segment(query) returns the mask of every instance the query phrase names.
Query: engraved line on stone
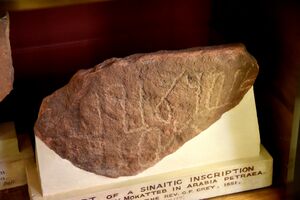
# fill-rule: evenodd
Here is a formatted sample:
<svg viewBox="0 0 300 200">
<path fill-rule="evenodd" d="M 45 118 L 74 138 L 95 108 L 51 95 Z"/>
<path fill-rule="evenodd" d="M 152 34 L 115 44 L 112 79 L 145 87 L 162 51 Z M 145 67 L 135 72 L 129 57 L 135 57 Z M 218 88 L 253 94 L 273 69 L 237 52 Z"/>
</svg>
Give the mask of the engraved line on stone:
<svg viewBox="0 0 300 200">
<path fill-rule="evenodd" d="M 144 166 L 144 165 L 141 161 L 141 159 L 144 155 L 141 154 L 142 150 L 142 147 L 141 149 L 143 139 L 145 136 L 146 131 L 143 131 L 140 136 L 137 146 L 138 146 L 138 150 L 137 154 L 138 158 L 137 161 L 139 165 L 140 166 Z M 151 130 L 150 128 L 149 131 Z"/>
<path fill-rule="evenodd" d="M 213 93 L 218 94 L 215 97 L 215 103 L 212 102 L 214 101 L 210 101 L 211 108 L 218 108 L 226 105 L 222 104 L 219 104 L 220 102 L 222 90 L 224 85 L 225 77 L 224 73 L 220 73 L 216 76 L 213 89 Z"/>
<path fill-rule="evenodd" d="M 109 95 L 109 91 L 114 89 L 111 88 L 120 88 L 119 90 L 121 94 L 121 98 L 117 98 L 117 103 L 118 101 L 122 109 L 122 123 L 123 131 L 126 132 L 126 118 L 125 101 L 126 96 L 125 91 L 125 89 L 123 85 L 119 84 L 113 84 L 109 86 L 108 87 L 106 91 Z M 110 99 L 112 99 L 115 97 L 112 95 L 111 94 L 112 98 Z"/>
<path fill-rule="evenodd" d="M 200 83 L 201 80 L 203 76 L 203 72 L 199 72 L 201 73 L 195 75 L 196 77 L 195 82 L 196 80 L 196 84 L 191 84 L 190 80 L 189 79 L 190 75 L 188 74 L 184 77 L 186 78 L 185 80 L 188 86 L 193 89 L 196 89 L 196 93 L 195 108 L 194 115 L 196 115 L 199 113 L 200 107 L 201 94 L 202 90 Z M 173 125 L 174 128 L 173 129 L 174 132 L 178 132 L 178 133 L 183 131 L 187 126 L 190 126 L 190 123 L 193 121 L 190 119 L 188 119 L 185 123 L 181 124 L 179 124 L 177 120 L 174 120 Z M 178 130 L 177 125 L 179 125 L 181 126 Z"/>
<path fill-rule="evenodd" d="M 210 101 L 211 95 L 210 95 L 212 91 L 211 91 L 213 87 L 213 84 L 215 83 L 213 83 L 215 79 L 213 79 L 210 86 L 209 87 L 206 93 L 207 94 L 209 94 L 208 97 L 205 98 L 205 100 L 204 104 L 205 108 L 209 109 L 210 111 L 208 104 L 209 106 Z M 209 78 L 207 79 L 211 79 L 210 76 L 211 78 L 211 73 L 208 73 L 207 77 Z"/>
<path fill-rule="evenodd" d="M 252 84 L 250 83 L 254 82 L 255 78 L 251 78 L 247 79 L 246 78 L 248 77 L 251 70 L 251 68 L 249 68 L 245 74 L 244 78 L 246 79 L 246 80 L 241 84 L 240 89 L 242 91 L 248 90 L 251 86 Z"/>
<path fill-rule="evenodd" d="M 144 115 L 143 102 L 142 87 L 140 83 L 139 87 L 140 85 L 139 92 L 139 109 L 142 120 L 142 125 L 139 127 L 131 129 L 129 129 L 128 122 L 128 118 L 127 114 L 128 114 L 126 107 L 127 104 L 126 91 L 124 86 L 120 84 L 119 84 L 111 86 L 112 87 L 117 87 L 121 88 L 121 99 L 118 99 L 119 102 L 123 111 L 123 121 L 122 119 L 123 125 L 123 131 L 126 133 L 131 133 L 144 130 L 148 128 L 148 126 L 145 122 Z"/>
<path fill-rule="evenodd" d="M 174 132 L 178 134 L 179 133 L 180 133 L 188 126 L 190 126 L 190 124 L 192 121 L 192 119 L 188 119 L 187 121 L 182 124 L 179 124 L 176 120 L 176 124 L 174 123 L 174 129 L 173 127 Z M 178 124 L 182 126 L 178 129 L 177 129 L 176 125 L 177 123 Z"/>
<path fill-rule="evenodd" d="M 173 131 L 176 132 L 178 131 L 177 126 L 177 124 L 179 124 L 177 120 L 174 120 L 173 123 Z"/>
<path fill-rule="evenodd" d="M 175 78 L 170 87 L 163 97 L 162 97 L 160 101 L 157 105 L 156 108 L 160 106 L 162 103 L 168 96 L 175 87 L 180 78 L 183 76 L 186 71 L 187 70 L 183 70 L 179 76 Z"/>
<path fill-rule="evenodd" d="M 252 85 L 255 80 L 255 78 L 251 79 L 248 79 L 244 81 L 246 82 L 242 83 L 240 90 L 243 91 L 248 90 Z"/>
<path fill-rule="evenodd" d="M 139 84 L 139 108 L 141 116 L 142 124 L 143 127 L 146 128 L 148 127 L 148 124 L 146 124 L 145 119 L 144 101 L 144 92 L 143 87 L 141 81 Z"/>
<path fill-rule="evenodd" d="M 166 123 L 170 123 L 172 117 L 171 114 L 171 108 L 168 101 L 166 99 L 168 96 L 172 91 L 175 87 L 178 82 L 182 77 L 185 74 L 186 70 L 184 70 L 179 74 L 180 75 L 175 78 L 170 87 L 165 94 L 161 99 L 159 103 L 156 105 L 155 110 L 155 115 L 161 122 Z M 160 116 L 159 107 L 162 106 L 163 102 L 167 103 L 166 104 L 166 107 L 168 111 L 168 116 L 167 120 L 164 119 Z"/>
<path fill-rule="evenodd" d="M 215 73 L 210 73 L 207 75 L 208 79 L 212 79 L 212 82 L 211 80 L 207 93 L 208 94 L 210 95 L 205 99 L 205 108 L 207 108 L 209 110 L 213 110 L 223 106 L 225 105 L 219 105 L 216 103 L 219 101 L 220 95 L 219 93 L 222 91 L 222 84 L 221 87 L 217 92 L 219 92 L 216 96 L 216 98 L 217 102 L 215 103 L 213 105 L 211 97 L 212 97 L 213 92 L 215 95 L 215 91 L 217 81 L 221 75 L 223 78 L 221 79 L 223 84 L 224 80 L 224 73 L 218 72 L 220 73 L 214 74 Z"/>
<path fill-rule="evenodd" d="M 103 129 L 103 125 L 102 114 L 100 107 L 100 98 L 97 92 L 93 93 L 95 94 L 97 101 L 96 101 L 98 104 L 98 106 L 96 106 L 96 109 L 98 117 L 100 123 L 98 124 L 100 124 L 99 128 L 102 133 Z"/>
<path fill-rule="evenodd" d="M 190 73 L 185 76 L 186 80 L 185 80 L 189 88 L 194 89 L 196 89 L 196 94 L 195 109 L 195 113 L 198 113 L 200 101 L 201 89 L 200 84 L 200 80 L 202 76 L 203 72 L 201 72 L 199 76 L 199 74 L 194 75 L 196 76 L 196 79 L 193 81 L 197 82 L 193 84 L 190 80 L 189 77 L 191 77 Z"/>
<path fill-rule="evenodd" d="M 101 164 L 101 169 L 105 169 L 106 163 L 107 163 L 106 152 L 106 143 L 104 142 L 105 140 L 105 134 L 101 134 L 101 141 L 102 141 L 101 145 L 102 143 L 101 147 L 102 155 L 103 157 L 100 166 Z"/>
<path fill-rule="evenodd" d="M 243 70 L 239 69 L 234 73 L 234 77 L 232 83 L 230 87 L 230 89 L 228 89 L 228 95 L 226 97 L 224 103 L 225 101 L 225 105 L 226 105 L 230 104 L 231 100 L 230 97 L 231 97 L 236 84 L 237 84 L 237 81 L 240 76 L 240 74 L 243 72 L 241 71 Z"/>
<path fill-rule="evenodd" d="M 140 127 L 129 129 L 128 124 L 128 118 L 126 116 L 127 112 L 126 109 L 126 97 L 125 100 L 125 111 L 126 115 L 125 113 L 124 118 L 125 116 L 124 121 L 125 119 L 124 126 L 124 132 L 127 133 L 132 133 L 140 131 L 146 130 L 148 129 L 148 125 L 146 124 L 144 115 L 144 111 L 143 102 L 144 104 L 143 94 L 142 94 L 143 92 L 141 84 L 139 84 L 139 107 L 138 107 L 140 112 L 141 122 L 142 125 Z"/>
<path fill-rule="evenodd" d="M 158 132 L 158 144 L 160 145 L 161 143 L 162 138 L 161 140 L 161 138 L 162 136 L 160 132 L 159 133 L 160 130 L 157 128 L 155 128 L 159 130 Z M 157 160 L 161 160 L 160 159 L 161 148 L 157 148 L 156 155 L 157 153 Z"/>
<path fill-rule="evenodd" d="M 162 102 L 165 103 L 161 105 L 159 106 L 163 106 L 165 104 L 167 110 L 168 112 L 168 114 L 167 119 L 165 119 L 162 117 L 161 116 L 159 113 L 160 113 L 159 111 L 159 107 L 156 109 L 155 114 L 155 115 L 160 122 L 168 124 L 171 122 L 172 115 L 171 114 L 171 108 L 169 102 L 166 100 Z"/>
<path fill-rule="evenodd" d="M 172 137 L 166 142 L 168 143 L 162 144 L 162 140 L 161 143 L 162 148 L 163 146 L 163 151 L 168 151 L 169 148 L 174 144 L 174 140 L 176 140 L 175 136 L 177 135 L 176 134 L 172 135 Z"/>
<path fill-rule="evenodd" d="M 202 91 L 202 89 L 200 85 L 200 82 L 203 76 L 203 72 L 200 72 L 202 73 L 195 75 L 197 76 L 198 86 L 197 84 L 196 99 L 196 103 L 195 114 L 198 114 L 199 113 L 199 109 L 201 97 L 200 98 Z"/>
<path fill-rule="evenodd" d="M 235 72 L 234 76 L 234 80 L 230 90 L 230 92 L 231 94 L 233 90 L 235 85 L 236 85 L 237 81 L 237 79 L 242 75 L 239 75 L 243 72 L 241 71 L 243 70 L 239 69 Z"/>
<path fill-rule="evenodd" d="M 144 157 L 145 156 L 141 154 L 142 150 L 142 142 L 147 133 L 151 132 L 155 132 L 155 130 L 153 129 L 158 129 L 158 134 L 160 130 L 158 128 L 150 128 L 142 132 L 138 143 L 138 149 L 139 149 L 137 153 L 138 153 L 138 161 L 139 165 L 143 167 L 147 167 L 148 165 L 143 163 L 140 159 Z M 155 155 L 155 161 L 158 161 L 159 159 L 160 150 L 161 150 L 160 148 L 156 148 Z M 157 144 L 161 144 L 161 134 L 159 134 L 157 136 L 158 139 Z"/>
</svg>

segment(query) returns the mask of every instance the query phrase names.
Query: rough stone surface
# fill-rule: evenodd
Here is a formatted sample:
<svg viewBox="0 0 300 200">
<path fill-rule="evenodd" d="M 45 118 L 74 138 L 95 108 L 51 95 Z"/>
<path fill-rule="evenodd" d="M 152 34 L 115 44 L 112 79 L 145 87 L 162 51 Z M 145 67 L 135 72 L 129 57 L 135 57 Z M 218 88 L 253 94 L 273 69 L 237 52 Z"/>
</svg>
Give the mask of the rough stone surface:
<svg viewBox="0 0 300 200">
<path fill-rule="evenodd" d="M 147 54 L 135 54 L 122 59 L 112 58 L 88 70 L 82 70 L 76 73 L 68 84 L 43 100 L 35 127 L 35 134 L 61 157 L 69 160 L 76 166 L 85 170 L 101 175 L 112 177 L 134 175 L 150 167 L 169 154 L 175 151 L 186 142 L 214 123 L 225 112 L 237 105 L 254 82 L 258 72 L 258 66 L 255 60 L 245 49 L 243 45 L 223 46 L 198 48 L 176 51 L 163 51 Z"/>
<path fill-rule="evenodd" d="M 9 20 L 7 15 L 3 17 L 0 16 L 0 101 L 2 101 L 12 89 L 13 87 L 13 80 L 14 70 L 12 66 L 11 51 L 9 39 Z"/>
</svg>

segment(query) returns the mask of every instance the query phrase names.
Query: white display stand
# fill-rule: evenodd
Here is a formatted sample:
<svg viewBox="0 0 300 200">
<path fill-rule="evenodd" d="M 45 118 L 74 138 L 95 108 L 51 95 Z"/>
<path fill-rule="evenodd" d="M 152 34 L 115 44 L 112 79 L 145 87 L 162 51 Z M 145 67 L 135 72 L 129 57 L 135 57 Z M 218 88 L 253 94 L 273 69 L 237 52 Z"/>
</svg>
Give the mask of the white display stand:
<svg viewBox="0 0 300 200">
<path fill-rule="evenodd" d="M 32 163 L 33 157 L 33 153 L 30 141 L 28 137 L 20 136 L 20 146 L 18 143 L 18 139 L 15 130 L 14 123 L 10 122 L 5 123 L 1 123 L 0 126 L 0 189 L 4 189 L 11 188 L 27 184 L 25 169 L 26 162 L 31 161 Z M 21 150 L 19 152 L 19 145 Z"/>
<path fill-rule="evenodd" d="M 195 195 L 195 198 L 200 191 L 197 198 L 204 198 L 267 186 L 271 184 L 272 176 L 272 159 L 264 149 L 261 150 L 253 89 L 251 89 L 244 97 L 240 104 L 224 114 L 220 119 L 207 129 L 184 145 L 174 153 L 166 157 L 152 167 L 135 176 L 112 178 L 101 176 L 85 171 L 74 166 L 67 160 L 61 158 L 54 152 L 47 147 L 40 139 L 36 137 L 37 171 L 33 164 L 28 168 L 27 172 L 30 196 L 32 200 L 47 199 L 94 199 L 112 199 L 116 200 L 137 199 L 163 199 L 174 200 L 179 196 L 186 196 L 189 189 L 194 191 L 189 193 Z M 178 185 L 177 195 L 172 196 L 176 186 L 173 182 L 179 180 Z M 202 177 L 200 181 L 189 181 L 193 176 L 198 177 Z M 235 177 L 242 176 L 247 176 L 242 173 L 255 173 L 252 175 L 240 179 Z M 206 177 L 216 173 L 222 173 L 213 179 Z M 173 185 L 165 185 L 165 182 L 171 181 Z M 143 196 L 148 192 L 154 192 L 149 196 Z M 190 182 L 194 187 L 187 187 Z M 147 185 L 151 185 L 154 187 L 147 188 Z"/>
</svg>

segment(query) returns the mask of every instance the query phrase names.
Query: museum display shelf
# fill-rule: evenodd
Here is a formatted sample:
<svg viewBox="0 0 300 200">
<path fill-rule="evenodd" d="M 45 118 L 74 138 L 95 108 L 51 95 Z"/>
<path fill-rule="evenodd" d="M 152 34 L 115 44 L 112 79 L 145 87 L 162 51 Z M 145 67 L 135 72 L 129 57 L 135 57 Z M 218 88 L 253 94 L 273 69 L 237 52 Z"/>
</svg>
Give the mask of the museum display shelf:
<svg viewBox="0 0 300 200">
<path fill-rule="evenodd" d="M 14 123 L 12 122 L 0 123 L 0 190 L 10 188 L 26 185 L 27 181 L 25 171 L 25 167 L 28 162 L 33 162 L 34 158 L 31 144 L 29 138 L 25 135 L 19 135 L 18 139 L 15 130 Z"/>
<path fill-rule="evenodd" d="M 124 1 L 80 0 L 72 1 L 64 0 L 60 1 L 12 0 L 0 4 L 0 12 L 10 10 L 11 20 L 12 51 L 17 74 L 16 93 L 8 97 L 8 101 L 2 103 L 5 117 L 18 119 L 20 127 L 32 134 L 33 120 L 36 116 L 40 99 L 65 83 L 73 72 L 83 67 L 90 67 L 102 60 L 115 56 L 124 56 L 137 52 L 145 52 L 162 49 L 176 49 L 228 42 L 243 42 L 256 57 L 261 68 L 259 77 L 255 87 L 256 101 L 262 142 L 274 159 L 274 186 L 212 198 L 218 200 L 237 200 L 241 199 L 274 200 L 284 199 L 291 133 L 291 123 L 293 114 L 294 90 L 299 60 L 297 53 L 300 47 L 299 30 L 299 7 L 290 1 L 278 3 L 263 1 L 229 2 L 225 3 L 214 1 L 176 1 L 150 1 L 162 3 L 138 3 L 139 1 Z M 12 200 L 29 199 L 27 185 L 15 188 L 0 190 L 0 199 Z M 17 110 L 13 112 L 16 116 L 11 117 L 11 107 Z"/>
</svg>

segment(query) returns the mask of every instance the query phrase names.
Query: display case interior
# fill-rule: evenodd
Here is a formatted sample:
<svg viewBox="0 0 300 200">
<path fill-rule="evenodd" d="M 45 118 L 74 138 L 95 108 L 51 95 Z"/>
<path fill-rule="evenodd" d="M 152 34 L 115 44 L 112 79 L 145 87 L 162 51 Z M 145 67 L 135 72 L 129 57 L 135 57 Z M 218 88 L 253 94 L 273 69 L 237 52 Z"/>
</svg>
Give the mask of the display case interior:
<svg viewBox="0 0 300 200">
<path fill-rule="evenodd" d="M 10 36 L 13 64 L 15 71 L 14 90 L 0 104 L 0 121 L 15 121 L 17 132 L 24 132 L 29 133 L 34 142 L 33 126 L 37 118 L 42 99 L 67 83 L 72 76 L 77 70 L 90 68 L 110 57 L 123 57 L 136 53 L 146 53 L 164 49 L 171 50 L 228 43 L 243 43 L 251 54 L 256 58 L 260 67 L 260 71 L 254 86 L 261 141 L 274 159 L 274 174 L 273 185 L 278 186 L 284 185 L 287 181 L 287 175 L 291 132 L 297 81 L 299 80 L 299 62 L 300 42 L 298 21 L 300 22 L 299 5 L 296 1 L 276 2 L 267 0 L 259 1 L 229 1 L 207 0 L 201 1 L 193 0 L 183 1 L 179 0 L 171 1 L 130 1 L 103 1 L 47 8 L 31 9 L 23 9 L 6 6 L 5 9 L 10 9 Z"/>
</svg>

